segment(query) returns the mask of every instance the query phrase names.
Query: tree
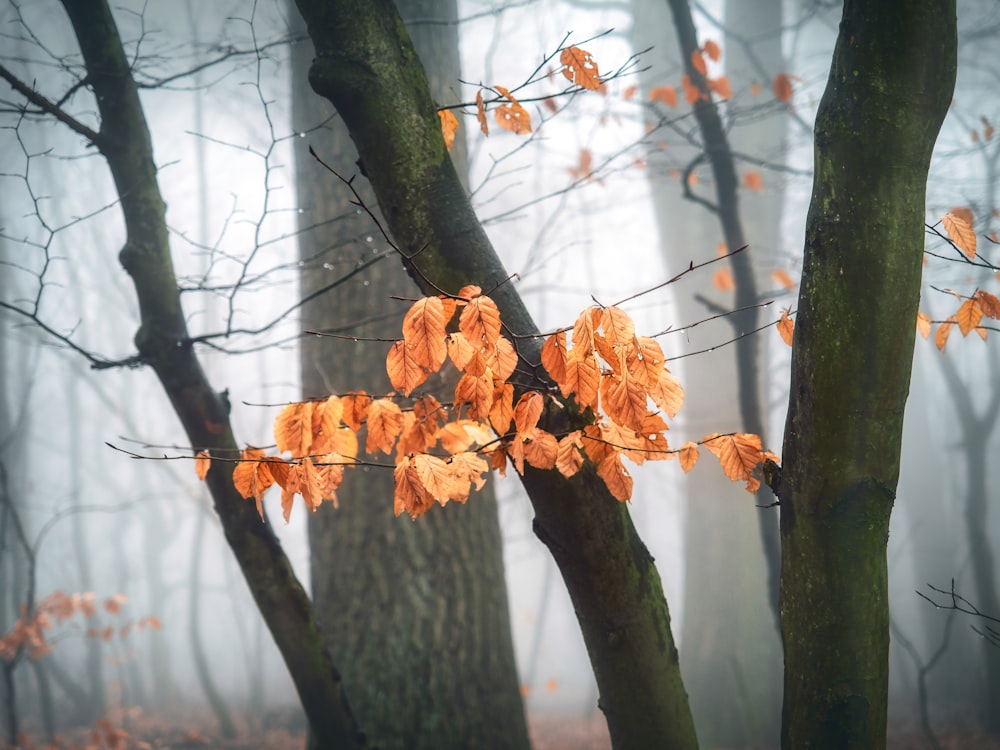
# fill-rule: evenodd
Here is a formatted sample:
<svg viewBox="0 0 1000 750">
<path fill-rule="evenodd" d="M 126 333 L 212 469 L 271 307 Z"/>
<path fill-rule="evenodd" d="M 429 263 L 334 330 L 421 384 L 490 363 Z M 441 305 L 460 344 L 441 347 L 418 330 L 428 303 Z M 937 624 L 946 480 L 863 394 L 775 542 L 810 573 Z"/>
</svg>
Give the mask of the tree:
<svg viewBox="0 0 1000 750">
<path fill-rule="evenodd" d="M 232 484 L 232 462 L 239 454 L 229 421 L 229 408 L 223 394 L 213 389 L 204 372 L 187 329 L 171 257 L 164 203 L 160 193 L 149 131 L 128 60 L 109 7 L 104 0 L 64 0 L 64 6 L 77 37 L 86 70 L 85 80 L 97 103 L 100 125 L 96 131 L 1 67 L 0 74 L 29 104 L 57 119 L 94 145 L 107 162 L 120 198 L 127 239 L 118 257 L 135 284 L 142 322 L 134 341 L 139 354 L 123 362 L 110 362 L 90 355 L 91 363 L 99 367 L 148 365 L 156 374 L 192 445 L 222 459 L 211 466 L 206 479 L 227 539 L 243 571 L 251 591 L 288 666 L 318 743 L 322 746 L 360 747 L 365 744 L 344 696 L 341 680 L 324 646 L 307 597 L 269 525 L 263 524 L 252 505 L 245 502 Z M 36 311 L 3 301 L 6 310 L 39 323 Z M 90 354 L 63 337 L 62 341 L 84 355 Z"/>
<path fill-rule="evenodd" d="M 390 1 L 330 3 L 298 1 L 318 55 L 310 71 L 310 82 L 318 94 L 330 99 L 348 127 L 389 228 L 424 293 L 434 294 L 440 289 L 455 291 L 472 282 L 492 291 L 506 325 L 518 336 L 519 356 L 530 373 L 540 360 L 537 330 L 514 290 L 473 212 L 445 148 L 426 79 Z M 524 482 L 536 512 L 535 531 L 555 557 L 576 608 L 598 684 L 613 743 L 621 747 L 695 747 L 696 739 L 669 626 L 669 614 L 655 567 L 635 532 L 625 506 L 613 499 L 590 467 L 568 480 L 555 472 L 526 468 Z M 550 414 L 550 429 L 568 432 L 569 420 L 582 425 L 582 418 L 562 411 Z"/>
<path fill-rule="evenodd" d="M 665 3 L 633 3 L 638 49 L 653 42 L 656 67 L 645 74 L 652 84 L 664 86 L 663 71 L 680 61 L 687 81 L 703 95 L 692 106 L 697 127 L 670 137 L 668 151 L 681 178 L 665 180 L 661 160 L 651 156 L 651 176 L 667 266 L 676 268 L 712 255 L 720 241 L 731 253 L 749 243 L 747 251 L 734 254 L 727 262 L 736 293 L 708 295 L 699 290 L 677 289 L 679 312 L 686 321 L 730 311 L 730 298 L 736 311 L 719 320 L 713 329 L 691 332 L 695 348 L 714 346 L 721 337 L 738 339 L 732 347 L 682 361 L 684 380 L 690 390 L 684 418 L 696 433 L 707 424 L 764 435 L 761 381 L 763 340 L 750 334 L 761 324 L 758 269 L 766 265 L 779 222 L 780 197 L 747 212 L 742 174 L 753 171 L 739 160 L 733 140 L 743 135 L 742 153 L 773 162 L 787 112 L 750 95 L 749 59 L 740 42 L 773 35 L 768 44 L 754 46 L 754 61 L 768 66 L 762 75 L 766 80 L 781 70 L 774 58 L 780 58 L 780 3 L 726 3 L 726 42 L 723 52 L 731 93 L 725 113 L 712 96 L 707 77 L 693 67 L 693 59 L 706 60 L 686 0 Z M 682 637 L 682 664 L 700 738 L 705 745 L 732 745 L 774 742 L 778 734 L 777 710 L 780 679 L 780 647 L 777 629 L 778 538 L 776 510 L 756 507 L 770 504 L 762 489 L 755 502 L 715 472 L 688 478 L 690 504 L 685 525 L 685 598 Z M 691 207 L 703 213 L 705 221 L 680 220 Z M 689 181 L 689 175 L 701 178 L 696 186 Z M 759 132 L 752 141 L 753 119 Z M 671 122 L 672 108 L 661 121 Z M 672 129 L 687 127 L 683 120 Z"/>
<path fill-rule="evenodd" d="M 782 742 L 784 747 L 885 747 L 889 631 L 886 558 L 888 525 L 898 478 L 903 412 L 909 380 L 920 279 L 925 189 L 931 152 L 954 89 L 957 47 L 954 2 L 871 3 L 847 1 L 830 75 L 816 120 L 815 180 L 807 222 L 804 265 L 793 350 L 792 377 L 780 483 L 782 557 L 781 598 L 785 670 Z"/>
<path fill-rule="evenodd" d="M 382 748 L 527 747 L 528 742 L 510 632 L 499 523 L 491 485 L 464 508 L 432 514 L 415 523 L 392 515 L 393 473 L 376 469 L 355 472 L 338 491 L 339 508 L 309 516 L 312 596 L 329 647 L 341 669 L 360 722 L 372 743 Z M 341 334 L 345 337 L 307 337 L 300 346 L 304 398 L 363 390 L 382 394 L 393 390 L 385 373 L 385 345 L 376 339 L 395 339 L 404 307 L 390 298 L 419 293 L 400 263 L 378 245 L 367 214 L 357 215 L 341 185 L 309 154 L 307 145 L 342 172 L 353 171 L 357 156 L 342 122 L 308 86 L 307 76 L 314 49 L 307 38 L 292 51 L 293 130 L 309 134 L 297 142 L 296 157 L 303 295 L 310 300 L 302 309 L 303 328 Z M 432 92 L 442 101 L 459 78 L 457 8 L 453 0 L 398 3 L 403 16 L 425 21 L 411 29 L 415 47 L 432 79 Z M 458 139 L 450 154 L 460 174 L 466 170 L 464 144 Z M 296 35 L 305 36 L 304 24 L 297 22 Z M 330 290 L 330 282 L 350 277 Z"/>
</svg>

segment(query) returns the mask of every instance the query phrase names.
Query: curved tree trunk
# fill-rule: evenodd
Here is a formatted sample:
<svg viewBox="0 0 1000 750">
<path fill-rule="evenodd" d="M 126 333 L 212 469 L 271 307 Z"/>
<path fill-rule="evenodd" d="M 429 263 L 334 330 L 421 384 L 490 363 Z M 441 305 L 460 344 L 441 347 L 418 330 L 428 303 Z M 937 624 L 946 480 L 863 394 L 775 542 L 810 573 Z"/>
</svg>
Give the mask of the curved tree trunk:
<svg viewBox="0 0 1000 750">
<path fill-rule="evenodd" d="M 529 743 L 517 675 L 507 604 L 500 527 L 491 483 L 464 506 L 435 510 L 416 522 L 393 514 L 394 479 L 389 470 L 354 470 L 338 491 L 339 507 L 309 516 L 312 588 L 317 615 L 352 698 L 352 704 L 373 745 L 390 750 L 451 747 L 528 748 Z M 354 173 L 357 153 L 340 118 L 309 88 L 307 74 L 314 54 L 311 41 L 297 44 L 292 65 L 293 128 L 309 135 L 297 142 L 296 155 L 303 296 L 310 296 L 354 270 L 361 269 L 345 283 L 318 296 L 302 308 L 303 328 L 334 331 L 363 338 L 395 339 L 406 306 L 392 296 L 414 297 L 420 293 L 395 256 L 364 265 L 387 248 L 367 215 L 357 215 L 344 190 L 308 152 L 309 146 L 344 174 Z M 306 398 L 358 390 L 381 394 L 392 390 L 385 372 L 386 345 L 379 342 L 307 337 L 301 347 L 303 394 Z M 457 25 L 420 24 L 413 38 L 432 75 L 432 91 L 443 100 L 459 77 Z M 414 18 L 453 21 L 458 13 L 454 0 L 400 2 L 400 10 Z M 465 170 L 464 138 L 458 137 L 450 154 L 458 169 Z M 385 462 L 385 456 L 368 456 L 368 460 Z"/>
<path fill-rule="evenodd" d="M 318 53 L 308 76 L 314 89 L 333 103 L 347 125 L 394 240 L 408 256 L 421 250 L 415 261 L 421 276 L 442 289 L 456 291 L 472 281 L 490 290 L 510 331 L 526 336 L 538 332 L 515 291 L 473 212 L 443 143 L 439 122 L 422 69 L 394 7 L 387 0 L 326 3 L 319 0 L 297 0 Z M 567 480 L 555 471 L 526 470 L 523 480 L 535 509 L 535 531 L 554 555 L 573 601 L 596 676 L 612 740 L 616 748 L 692 748 L 696 745 L 693 724 L 681 680 L 662 588 L 650 556 L 635 533 L 626 506 L 615 501 L 591 468 Z M 535 339 L 518 339 L 518 350 L 527 373 L 537 367 L 539 346 Z M 550 414 L 549 428 L 556 433 L 567 429 L 566 410 Z M 437 293 L 425 282 L 423 293 Z"/>
<path fill-rule="evenodd" d="M 888 525 L 898 479 L 903 413 L 909 381 L 921 271 L 926 180 L 932 149 L 952 95 L 956 66 L 956 25 L 954 0 L 900 0 L 889 2 L 846 1 L 829 80 L 817 114 L 814 187 L 807 221 L 804 263 L 794 341 L 790 403 L 785 432 L 783 473 L 778 489 L 781 506 L 782 567 L 780 592 L 785 668 L 782 744 L 784 748 L 880 748 L 885 746 L 889 630 L 886 552 Z"/>
<path fill-rule="evenodd" d="M 119 258 L 135 285 L 142 322 L 134 340 L 142 361 L 154 369 L 193 447 L 210 450 L 215 457 L 230 459 L 239 456 L 224 399 L 212 388 L 195 353 L 188 334 L 171 259 L 164 205 L 158 186 L 150 136 L 136 88 L 112 14 L 105 0 L 64 0 L 88 73 L 86 82 L 93 91 L 100 114 L 100 130 L 96 133 L 61 113 L 65 122 L 94 143 L 109 164 L 124 216 L 127 238 Z M 324 747 L 361 747 L 366 744 L 349 709 L 338 675 L 329 658 L 312 614 L 310 603 L 270 527 L 261 522 L 252 503 L 245 501 L 233 487 L 231 463 L 213 462 L 206 479 L 226 535 L 261 612 L 285 660 L 319 744 Z M 56 106 L 39 98 L 26 86 L 18 92 L 52 112 Z"/>
</svg>

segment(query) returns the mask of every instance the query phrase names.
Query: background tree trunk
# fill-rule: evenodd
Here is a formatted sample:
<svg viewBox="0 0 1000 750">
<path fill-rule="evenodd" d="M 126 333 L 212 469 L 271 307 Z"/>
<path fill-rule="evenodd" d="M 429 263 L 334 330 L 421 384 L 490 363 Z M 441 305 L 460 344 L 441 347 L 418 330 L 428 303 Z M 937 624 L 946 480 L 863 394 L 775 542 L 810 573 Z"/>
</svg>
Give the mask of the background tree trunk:
<svg viewBox="0 0 1000 750">
<path fill-rule="evenodd" d="M 771 570 L 761 541 L 773 533 L 773 555 L 778 556 L 774 510 L 759 510 L 743 489 L 706 465 L 680 480 L 686 491 L 684 601 L 681 636 L 681 660 L 699 737 L 704 746 L 736 746 L 777 740 L 780 699 L 780 644 L 770 590 Z M 753 222 L 753 235 L 746 235 L 737 201 L 734 166 L 721 122 L 716 115 L 714 133 L 726 153 L 715 156 L 729 161 L 730 176 L 727 182 L 712 179 L 712 143 L 699 150 L 668 131 L 656 137 L 667 142 L 663 153 L 652 153 L 649 158 L 652 193 L 669 275 L 715 256 L 720 241 L 732 250 L 749 241 L 750 248 L 734 258 L 733 270 L 738 296 L 713 290 L 707 273 L 675 285 L 675 325 L 691 324 L 716 312 L 758 302 L 754 272 L 770 258 L 774 210 Z M 758 375 L 760 335 L 679 362 L 687 394 L 681 420 L 690 440 L 721 429 L 764 433 Z M 644 88 L 678 83 L 689 52 L 682 49 L 676 28 L 683 25 L 689 48 L 697 45 L 687 2 L 633 0 L 633 48 L 654 47 L 642 60 L 652 67 L 639 76 Z M 709 348 L 757 326 L 757 311 L 700 326 L 687 334 L 691 351 Z M 753 18 L 737 27 L 749 37 L 780 27 L 780 4 L 768 1 L 741 3 L 739 12 Z M 706 158 L 697 192 L 720 208 L 716 214 L 684 198 L 682 181 L 667 176 L 673 168 L 683 170 L 697 158 Z M 746 71 L 745 57 L 728 41 L 724 51 L 724 64 Z M 779 115 L 761 119 L 761 128 L 780 133 Z M 748 80 L 733 79 L 733 91 L 746 100 Z M 691 138 L 707 145 L 706 135 L 695 127 Z M 773 583 L 776 596 L 777 566 L 775 561 Z M 780 192 L 772 203 L 780 206 Z"/>
<path fill-rule="evenodd" d="M 926 180 L 932 148 L 952 95 L 956 66 L 956 25 L 954 1 L 858 2 L 847 0 L 829 78 L 816 120 L 815 178 L 807 222 L 804 263 L 794 343 L 790 400 L 783 453 L 784 471 L 780 483 L 782 555 L 781 606 L 785 667 L 782 743 L 785 748 L 879 748 L 885 746 L 889 631 L 886 550 L 888 526 L 898 478 L 903 413 L 909 381 L 921 271 Z"/>
</svg>

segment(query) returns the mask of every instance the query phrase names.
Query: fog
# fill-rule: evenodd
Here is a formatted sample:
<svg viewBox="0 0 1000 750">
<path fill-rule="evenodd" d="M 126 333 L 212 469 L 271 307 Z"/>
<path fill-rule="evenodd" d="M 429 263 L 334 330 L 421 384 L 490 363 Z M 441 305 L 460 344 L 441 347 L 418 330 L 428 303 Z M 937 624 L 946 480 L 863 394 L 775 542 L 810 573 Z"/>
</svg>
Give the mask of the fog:
<svg viewBox="0 0 1000 750">
<path fill-rule="evenodd" d="M 52 729 L 73 738 L 103 716 L 138 740 L 180 743 L 186 732 L 211 747 L 304 746 L 306 725 L 292 681 L 230 550 L 180 424 L 153 371 L 135 358 L 140 312 L 132 282 L 117 257 L 125 240 L 118 195 L 104 160 L 85 139 L 5 82 L 0 85 L 0 492 L 0 636 L 15 632 L 24 606 L 58 592 L 77 596 L 67 617 L 44 632 L 51 654 L 0 652 L 8 679 L 2 689 L 4 743 L 12 715 L 26 738 L 40 747 Z M 480 131 L 471 105 L 459 116 L 474 206 L 541 331 L 570 326 L 584 308 L 646 293 L 625 305 L 640 333 L 659 336 L 669 367 L 687 388 L 687 401 L 667 433 L 672 449 L 708 433 L 741 431 L 731 324 L 718 313 L 735 305 L 709 265 L 656 289 L 685 268 L 715 259 L 722 234 L 715 214 L 682 196 L 684 174 L 693 192 L 714 201 L 713 182 L 688 105 L 649 102 L 649 88 L 677 84 L 682 72 L 665 3 L 539 2 L 484 3 L 462 0 L 457 11 L 462 73 L 440 105 L 471 103 L 482 86 L 520 87 L 559 46 L 577 44 L 593 54 L 607 80 L 605 90 L 542 100 L 564 89 L 563 77 L 539 78 L 522 94 L 535 128 L 530 136 Z M 214 389 L 227 391 L 239 446 L 273 446 L 272 421 L 286 404 L 302 399 L 299 238 L 311 220 L 296 189 L 295 154 L 321 145 L 327 121 L 299 131 L 292 124 L 290 9 L 272 0 L 205 3 L 124 0 L 113 8 L 149 125 L 187 326 Z M 993 747 L 981 727 L 989 651 L 988 620 L 953 610 L 983 606 L 969 534 L 978 530 L 994 582 L 998 544 L 996 430 L 1000 384 L 995 324 L 984 319 L 983 337 L 952 332 L 943 351 L 934 346 L 939 325 L 976 289 L 996 292 L 1000 159 L 997 48 L 1000 6 L 988 0 L 959 0 L 960 63 L 954 102 L 939 138 L 927 191 L 927 225 L 959 206 L 971 209 L 983 263 L 961 263 L 942 236 L 928 230 L 921 307 L 934 323 L 929 340 L 917 339 L 889 554 L 892 622 L 890 736 L 911 748 L 957 736 L 963 747 Z M 726 477 L 705 450 L 690 474 L 672 460 L 629 467 L 636 484 L 628 507 L 662 579 L 685 675 L 704 747 L 777 747 L 782 665 L 757 521 L 777 515 Z M 693 4 L 699 35 L 723 46 L 713 72 L 728 75 L 734 96 L 721 108 L 741 174 L 758 173 L 762 189 L 740 189 L 763 326 L 796 304 L 812 164 L 811 124 L 824 89 L 841 9 L 819 1 L 779 2 L 783 26 L 765 33 L 728 28 L 722 2 Z M 533 509 L 510 466 L 506 478 L 490 476 L 497 498 L 518 679 L 533 739 L 539 747 L 610 747 L 584 642 L 557 566 L 532 529 Z M 0 65 L 88 129 L 101 125 L 63 6 L 48 0 L 7 1 L 0 11 Z M 766 447 L 780 454 L 791 352 L 771 325 L 757 336 Z M 274 488 L 263 504 L 300 581 L 310 587 L 309 508 L 297 498 L 286 525 Z M 330 263 L 355 263 L 392 249 L 369 214 L 348 204 L 348 190 L 333 187 L 359 231 Z M 240 739 L 224 739 L 211 690 L 227 705 Z M 770 84 L 777 73 L 791 74 L 794 94 L 788 103 L 777 101 Z M 350 497 L 351 473 L 348 469 L 339 502 L 377 502 L 390 517 L 393 499 Z M 415 26 L 439 24 L 434 2 L 407 19 Z M 731 700 L 738 730 L 711 718 Z M 407 306 L 387 298 L 384 307 L 398 329 Z M 363 324 L 346 309 L 339 329 L 349 337 Z M 729 54 L 747 56 L 734 71 L 724 68 Z M 430 514 L 464 513 L 455 502 Z"/>
</svg>

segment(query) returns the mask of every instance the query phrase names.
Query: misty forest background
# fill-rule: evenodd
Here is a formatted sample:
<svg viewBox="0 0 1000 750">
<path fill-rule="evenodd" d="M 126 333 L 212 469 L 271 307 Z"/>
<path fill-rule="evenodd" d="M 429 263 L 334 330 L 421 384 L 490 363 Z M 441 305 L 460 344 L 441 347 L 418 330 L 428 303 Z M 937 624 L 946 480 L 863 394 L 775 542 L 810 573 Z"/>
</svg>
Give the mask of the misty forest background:
<svg viewBox="0 0 1000 750">
<path fill-rule="evenodd" d="M 2 83 L 0 93 L 0 486 L 0 635 L 12 629 L 28 596 L 94 592 L 99 611 L 90 621 L 78 615 L 51 630 L 52 654 L 7 663 L 0 701 L 15 695 L 20 729 L 36 741 L 108 718 L 137 735 L 185 727 L 211 743 L 281 732 L 300 739 L 306 727 L 289 676 L 242 578 L 192 461 L 170 405 L 150 369 L 130 366 L 138 315 L 134 291 L 117 258 L 125 236 L 106 163 L 65 125 L 25 107 L 22 97 Z M 335 112 L 305 81 L 312 50 L 293 5 L 280 2 L 124 2 L 112 6 L 149 121 L 186 319 L 214 388 L 227 391 L 238 443 L 270 446 L 273 417 L 285 403 L 349 389 L 390 390 L 376 365 L 388 345 L 320 339 L 302 331 L 318 327 L 345 336 L 396 338 L 411 289 L 380 229 L 307 148 L 349 177 L 360 170 Z M 521 93 L 536 130 L 529 136 L 480 131 L 471 106 L 461 111 L 453 158 L 504 264 L 542 331 L 570 324 L 593 299 L 610 304 L 715 256 L 722 236 L 716 215 L 683 192 L 712 198 L 712 179 L 689 106 L 650 99 L 657 86 L 678 85 L 682 70 L 673 21 L 663 0 L 491 3 L 406 0 L 398 4 L 428 68 L 438 105 L 470 103 L 481 86 L 519 87 L 562 44 L 580 44 L 613 76 L 602 93 L 561 96 L 563 77 L 541 78 Z M 918 745 L 955 732 L 985 748 L 990 739 L 987 673 L 1000 674 L 1000 645 L 980 635 L 984 622 L 951 609 L 950 589 L 985 607 L 980 582 L 996 579 L 1000 527 L 996 504 L 1000 358 L 992 329 L 986 342 L 954 333 L 941 353 L 932 340 L 917 342 L 905 427 L 901 473 L 888 550 L 892 624 L 889 730 Z M 706 460 L 685 476 L 674 461 L 636 467 L 630 511 L 660 570 L 700 738 L 705 747 L 774 747 L 781 707 L 781 653 L 764 542 L 777 517 Z M 733 96 L 722 110 L 741 176 L 740 206 L 765 325 L 795 303 L 799 273 L 813 157 L 811 125 L 827 76 L 841 8 L 824 0 L 691 3 L 700 38 L 723 48 L 714 72 L 728 77 Z M 591 670 L 574 613 L 552 558 L 532 532 L 532 510 L 516 478 L 493 481 L 520 694 L 536 741 L 571 747 L 608 745 Z M 1000 206 L 1000 57 L 1000 6 L 992 0 L 959 1 L 959 71 L 954 101 L 937 143 L 927 191 L 927 224 L 956 207 L 970 208 L 984 257 L 996 264 Z M 708 433 L 743 430 L 731 321 L 735 298 L 711 265 L 628 306 L 640 333 L 656 334 L 688 395 L 669 436 L 673 447 Z M 313 587 L 378 589 L 380 576 L 398 586 L 429 560 L 414 550 L 411 532 L 377 536 L 349 514 L 362 503 L 391 518 L 393 502 L 375 468 L 359 468 L 338 491 L 340 511 L 325 505 L 313 516 L 298 502 L 285 526 L 274 490 L 264 504 L 300 579 Z M 77 43 L 60 4 L 46 0 L 0 5 L 0 63 L 50 99 L 63 95 L 93 124 L 93 107 L 72 84 L 80 63 Z M 953 248 L 929 231 L 921 309 L 937 322 L 955 311 L 951 289 L 999 291 L 994 267 L 958 263 Z M 780 452 L 791 351 L 770 326 L 757 333 L 764 445 Z M 345 603 L 339 643 L 358 654 L 374 625 Z M 478 561 L 472 553 L 439 574 L 457 582 Z M 793 96 L 782 102 L 771 87 L 777 73 L 792 75 Z M 315 549 L 349 529 L 339 555 Z M 432 509 L 429 517 L 473 512 L 470 504 Z M 346 669 L 348 699 L 364 692 Z M 381 628 L 393 631 L 393 609 L 387 604 Z M 566 739 L 583 726 L 588 738 Z"/>
</svg>

